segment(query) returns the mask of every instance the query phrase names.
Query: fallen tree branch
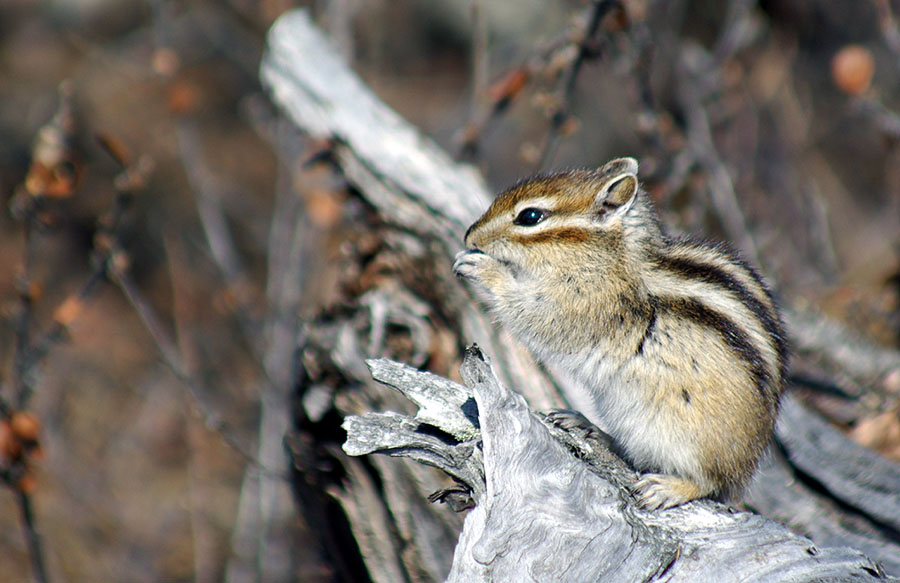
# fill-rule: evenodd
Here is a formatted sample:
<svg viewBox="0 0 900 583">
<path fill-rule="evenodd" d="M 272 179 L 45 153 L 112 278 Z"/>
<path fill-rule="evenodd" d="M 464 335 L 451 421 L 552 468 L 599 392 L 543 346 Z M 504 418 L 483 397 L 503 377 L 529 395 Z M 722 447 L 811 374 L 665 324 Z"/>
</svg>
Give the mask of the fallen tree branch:
<svg viewBox="0 0 900 583">
<path fill-rule="evenodd" d="M 477 505 L 467 516 L 448 581 L 643 581 L 657 578 L 669 581 L 893 581 L 859 551 L 835 547 L 821 548 L 777 523 L 748 512 L 739 512 L 712 501 L 697 501 L 669 511 L 651 512 L 639 510 L 628 492 L 637 475 L 601 445 L 544 424 L 526 405 L 524 399 L 501 384 L 478 347 L 468 348 L 460 371 L 468 388 L 387 360 L 369 361 L 374 377 L 402 392 L 421 407 L 415 419 L 396 414 L 370 414 L 345 420 L 348 438 L 344 448 L 351 456 L 373 452 L 407 456 L 439 467 L 472 488 Z M 470 436 L 479 427 L 483 448 L 483 479 L 475 467 L 481 460 Z M 472 417 L 472 400 L 477 406 L 477 424 Z M 434 437 L 437 429 L 444 438 Z"/>
</svg>

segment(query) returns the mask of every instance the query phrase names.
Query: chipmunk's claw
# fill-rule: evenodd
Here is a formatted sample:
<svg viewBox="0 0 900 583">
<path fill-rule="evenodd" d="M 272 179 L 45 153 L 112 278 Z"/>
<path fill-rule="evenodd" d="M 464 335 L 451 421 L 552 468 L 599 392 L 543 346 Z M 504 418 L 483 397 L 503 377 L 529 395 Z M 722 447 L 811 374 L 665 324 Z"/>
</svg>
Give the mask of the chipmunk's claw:
<svg viewBox="0 0 900 583">
<path fill-rule="evenodd" d="M 675 476 L 662 474 L 646 474 L 634 484 L 632 491 L 637 499 L 637 505 L 646 510 L 668 509 L 684 504 L 690 501 L 707 495 L 699 485 L 692 481 Z"/>
</svg>

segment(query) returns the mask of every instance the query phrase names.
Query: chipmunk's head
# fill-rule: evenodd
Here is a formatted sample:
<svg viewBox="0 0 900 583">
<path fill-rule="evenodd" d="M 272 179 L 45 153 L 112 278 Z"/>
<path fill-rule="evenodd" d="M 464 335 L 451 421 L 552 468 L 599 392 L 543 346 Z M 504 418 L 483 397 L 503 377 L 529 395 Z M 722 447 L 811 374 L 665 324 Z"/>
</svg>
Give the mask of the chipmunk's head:
<svg viewBox="0 0 900 583">
<path fill-rule="evenodd" d="M 628 250 L 659 236 L 659 228 L 648 199 L 639 187 L 637 178 L 638 164 L 632 157 L 612 160 L 597 171 L 570 171 L 527 179 L 500 194 L 485 213 L 468 229 L 464 242 L 469 253 L 483 253 L 495 259 L 515 278 L 522 276 L 542 277 L 547 271 L 594 269 L 627 259 Z M 495 282 L 488 278 L 478 282 L 490 288 Z"/>
<path fill-rule="evenodd" d="M 562 321 L 588 321 L 598 318 L 597 312 L 640 290 L 639 275 L 645 254 L 662 241 L 662 234 L 648 197 L 639 187 L 637 177 L 638 163 L 630 157 L 611 161 L 596 171 L 571 171 L 528 179 L 500 194 L 485 213 L 468 230 L 465 237 L 466 250 L 458 254 L 454 268 L 457 275 L 470 281 L 500 319 L 509 325 L 522 337 L 540 330 L 554 338 L 559 336 L 558 327 Z M 532 344 L 549 344 L 549 336 Z"/>
</svg>

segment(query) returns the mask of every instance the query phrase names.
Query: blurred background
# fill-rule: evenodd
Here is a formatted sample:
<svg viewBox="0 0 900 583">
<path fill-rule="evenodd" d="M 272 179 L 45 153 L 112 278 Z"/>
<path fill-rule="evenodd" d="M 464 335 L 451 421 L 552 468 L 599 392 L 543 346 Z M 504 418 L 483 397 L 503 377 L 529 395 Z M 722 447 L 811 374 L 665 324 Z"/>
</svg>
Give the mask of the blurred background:
<svg viewBox="0 0 900 583">
<path fill-rule="evenodd" d="M 614 156 L 639 157 L 643 181 L 674 230 L 734 241 L 771 279 L 783 304 L 818 311 L 886 347 L 897 347 L 900 331 L 900 34 L 897 0 L 622 1 L 592 21 L 598 4 L 584 1 L 416 0 L 223 1 L 161 0 L 1 0 L 0 9 L 0 384 L 0 580 L 29 581 L 35 572 L 29 538 L 38 531 L 48 581 L 239 581 L 249 571 L 243 495 L 260 469 L 256 458 L 266 383 L 278 385 L 264 347 L 277 320 L 271 294 L 279 201 L 296 199 L 309 243 L 292 313 L 300 322 L 322 322 L 351 310 L 385 266 L 373 261 L 382 245 L 377 216 L 335 170 L 306 163 L 328 146 L 293 136 L 266 97 L 257 77 L 267 29 L 284 10 L 306 6 L 373 91 L 457 158 L 476 165 L 495 191 L 535 171 L 601 164 Z M 854 438 L 900 461 L 900 372 L 862 380 L 800 362 L 798 371 L 810 385 L 829 373 L 842 396 L 819 394 L 809 400 Z M 334 568 L 305 546 L 322 527 L 298 509 L 277 530 L 291 556 L 280 580 L 337 581 Z M 453 376 L 464 342 L 435 315 L 435 342 L 415 365 Z M 289 425 L 315 418 L 325 454 L 341 441 L 337 406 L 328 401 L 318 416 L 291 401 Z M 397 335 L 393 357 L 415 352 Z M 341 384 L 321 371 L 315 385 Z"/>
</svg>

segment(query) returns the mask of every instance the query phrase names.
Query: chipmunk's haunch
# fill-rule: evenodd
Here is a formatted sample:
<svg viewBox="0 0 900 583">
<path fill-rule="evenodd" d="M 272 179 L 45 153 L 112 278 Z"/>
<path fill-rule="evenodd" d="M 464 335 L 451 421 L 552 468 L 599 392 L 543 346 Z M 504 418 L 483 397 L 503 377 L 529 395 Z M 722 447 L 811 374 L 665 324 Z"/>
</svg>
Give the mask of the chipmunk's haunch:
<svg viewBox="0 0 900 583">
<path fill-rule="evenodd" d="M 758 274 L 727 249 L 705 243 L 668 238 L 662 230 L 646 193 L 638 186 L 636 160 L 625 158 L 609 162 L 597 171 L 572 171 L 529 179 L 500 194 L 484 215 L 470 227 L 465 238 L 466 250 L 457 255 L 454 272 L 473 283 L 497 317 L 544 362 L 571 376 L 584 391 L 570 400 L 587 405 L 583 413 L 611 435 L 623 454 L 645 474 L 635 488 L 642 507 L 672 507 L 699 497 L 732 498 L 746 486 L 772 434 L 786 367 L 786 346 L 780 318 L 769 292 Z"/>
</svg>

